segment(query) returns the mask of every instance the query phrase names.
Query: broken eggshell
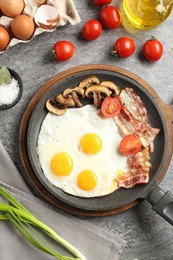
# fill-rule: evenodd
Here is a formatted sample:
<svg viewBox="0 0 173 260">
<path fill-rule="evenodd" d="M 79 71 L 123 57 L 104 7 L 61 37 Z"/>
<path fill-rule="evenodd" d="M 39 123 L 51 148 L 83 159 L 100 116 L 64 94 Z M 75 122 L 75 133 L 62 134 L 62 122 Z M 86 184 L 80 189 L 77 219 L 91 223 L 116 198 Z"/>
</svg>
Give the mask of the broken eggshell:
<svg viewBox="0 0 173 260">
<path fill-rule="evenodd" d="M 48 30 L 56 27 L 59 20 L 59 16 L 58 11 L 54 6 L 48 5 L 41 5 L 37 10 L 34 17 L 35 23 L 40 27 Z"/>
</svg>

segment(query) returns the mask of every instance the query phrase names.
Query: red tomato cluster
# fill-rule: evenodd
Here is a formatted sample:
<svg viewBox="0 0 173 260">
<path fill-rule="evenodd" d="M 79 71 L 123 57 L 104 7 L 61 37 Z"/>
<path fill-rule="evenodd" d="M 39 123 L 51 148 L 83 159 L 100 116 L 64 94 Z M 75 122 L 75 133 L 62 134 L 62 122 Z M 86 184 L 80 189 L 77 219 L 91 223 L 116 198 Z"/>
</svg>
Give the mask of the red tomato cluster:
<svg viewBox="0 0 173 260">
<path fill-rule="evenodd" d="M 101 22 L 97 21 L 99 20 L 92 19 L 87 21 L 84 25 L 82 29 L 82 33 L 84 38 L 87 40 L 91 41 L 96 39 L 101 35 L 102 31 L 102 25 L 110 29 L 115 29 L 119 27 L 121 23 L 121 15 L 118 9 L 114 6 L 106 6 L 101 10 L 100 14 L 100 18 Z M 109 0 L 93 0 L 95 4 L 100 6 L 104 5 L 109 2 L 112 2 Z"/>
<path fill-rule="evenodd" d="M 92 41 L 97 39 L 101 35 L 103 30 L 102 25 L 110 29 L 114 29 L 118 28 L 121 24 L 121 15 L 119 10 L 114 6 L 110 5 L 113 0 L 92 0 L 94 4 L 103 8 L 100 12 L 100 23 L 98 20 L 94 19 L 89 20 L 83 25 L 82 30 L 82 34 L 84 38 L 88 41 Z M 126 58 L 130 57 L 136 50 L 136 46 L 135 42 L 132 38 L 127 36 L 122 36 L 124 37 L 120 37 L 115 41 L 112 52 L 112 55 L 117 57 Z M 150 38 L 152 39 L 146 41 L 143 46 L 142 50 L 144 57 L 148 60 L 152 62 L 158 61 L 162 57 L 163 53 L 163 46 L 161 42 L 154 38 Z M 75 47 L 72 42 L 66 41 L 61 41 L 54 44 L 52 55 L 59 61 L 65 61 L 69 59 L 74 55 L 75 51 Z"/>
<path fill-rule="evenodd" d="M 134 53 L 136 49 L 136 45 L 134 40 L 132 38 L 125 36 L 123 36 L 116 40 L 112 54 L 113 56 L 117 56 L 122 58 L 126 58 L 130 56 Z M 162 43 L 158 40 L 154 38 L 151 39 L 146 41 L 143 46 L 142 51 L 145 58 L 150 61 L 153 62 L 157 61 L 162 57 L 163 53 L 163 47 Z"/>
</svg>

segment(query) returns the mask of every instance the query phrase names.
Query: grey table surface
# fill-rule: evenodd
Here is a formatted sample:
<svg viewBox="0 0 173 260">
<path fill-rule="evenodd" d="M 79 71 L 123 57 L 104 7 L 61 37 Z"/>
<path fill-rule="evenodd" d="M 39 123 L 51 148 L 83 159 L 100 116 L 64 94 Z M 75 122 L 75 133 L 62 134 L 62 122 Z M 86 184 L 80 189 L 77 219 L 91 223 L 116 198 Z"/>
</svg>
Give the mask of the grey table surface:
<svg viewBox="0 0 173 260">
<path fill-rule="evenodd" d="M 172 28 L 173 20 L 173 12 L 167 20 L 158 27 L 149 31 L 145 31 L 137 30 L 128 25 L 124 16 L 123 17 L 124 27 L 122 24 L 117 30 L 110 30 L 104 29 L 100 38 L 92 42 L 88 42 L 82 39 L 80 34 L 83 24 L 89 19 L 99 17 L 99 8 L 93 6 L 90 0 L 83 1 L 73 0 L 81 18 L 81 22 L 74 26 L 68 24 L 63 27 L 59 27 L 56 31 L 49 33 L 44 33 L 36 37 L 27 44 L 18 44 L 8 50 L 0 55 L 0 66 L 5 65 L 19 73 L 22 79 L 24 89 L 22 98 L 16 106 L 8 110 L 0 111 L 0 139 L 20 171 L 21 163 L 19 153 L 18 138 L 20 122 L 27 105 L 31 98 L 40 87 L 46 81 L 56 74 L 67 69 L 78 65 L 87 64 L 95 64 L 102 63 L 117 66 L 131 71 L 147 81 L 154 89 L 166 104 L 171 104 L 173 100 L 172 85 L 173 75 L 172 71 L 173 57 L 173 32 Z M 128 242 L 122 253 L 121 260 L 131 260 L 135 259 L 142 260 L 168 260 L 173 259 L 173 229 L 171 225 L 151 210 L 151 207 L 145 200 L 132 209 L 114 216 L 102 217 L 83 217 L 84 220 L 100 227 L 113 233 L 118 233 Z M 137 47 L 135 54 L 127 59 L 115 59 L 111 57 L 110 52 L 116 39 L 124 35 L 128 35 L 135 39 Z M 50 59 L 49 54 L 55 42 L 63 39 L 70 40 L 76 45 L 76 55 L 70 60 L 63 63 L 59 63 Z M 155 63 L 148 62 L 141 57 L 141 49 L 145 40 L 147 40 L 152 35 L 161 40 L 164 46 L 164 54 L 161 60 Z M 173 192 L 173 159 L 165 176 L 160 185 L 165 191 L 169 190 Z"/>
</svg>

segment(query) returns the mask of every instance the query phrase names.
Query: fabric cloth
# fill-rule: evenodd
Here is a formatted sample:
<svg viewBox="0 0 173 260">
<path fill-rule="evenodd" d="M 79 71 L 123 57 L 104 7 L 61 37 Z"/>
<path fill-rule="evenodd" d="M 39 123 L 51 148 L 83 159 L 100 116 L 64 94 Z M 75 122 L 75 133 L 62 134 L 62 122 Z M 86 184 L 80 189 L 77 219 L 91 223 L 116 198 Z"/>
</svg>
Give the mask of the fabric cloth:
<svg viewBox="0 0 173 260">
<path fill-rule="evenodd" d="M 87 260 L 118 260 L 125 245 L 125 241 L 119 237 L 76 217 L 70 215 L 57 210 L 47 203 L 35 197 L 23 180 L 19 172 L 15 166 L 1 142 L 0 143 L 0 185 L 6 189 L 37 218 L 42 221 L 54 230 L 61 236 L 76 247 L 80 251 L 84 254 Z M 35 248 L 27 242 L 9 222 L 2 220 L 0 223 L 0 258 L 4 260 L 18 259 L 33 260 L 50 260 L 55 258 L 44 253 Z M 58 245 L 49 240 L 49 241 L 56 249 L 60 254 L 68 255 L 61 246 Z M 6 202 L 1 196 L 0 201 Z"/>
</svg>

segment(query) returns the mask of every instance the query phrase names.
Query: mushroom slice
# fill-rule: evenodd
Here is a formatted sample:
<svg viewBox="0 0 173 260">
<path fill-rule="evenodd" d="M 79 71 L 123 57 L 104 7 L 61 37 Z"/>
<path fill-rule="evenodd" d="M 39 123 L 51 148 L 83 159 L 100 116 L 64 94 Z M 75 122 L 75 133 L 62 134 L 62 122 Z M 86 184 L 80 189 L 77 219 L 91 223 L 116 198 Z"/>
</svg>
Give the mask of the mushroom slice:
<svg viewBox="0 0 173 260">
<path fill-rule="evenodd" d="M 64 104 L 60 104 L 50 99 L 49 98 L 46 102 L 46 107 L 48 110 L 50 112 L 57 115 L 62 115 L 66 112 L 67 108 Z"/>
<path fill-rule="evenodd" d="M 74 107 L 75 105 L 75 103 L 72 97 L 69 95 L 65 97 L 61 94 L 57 95 L 55 98 L 55 102 L 62 104 L 68 107 Z"/>
<path fill-rule="evenodd" d="M 94 85 L 99 85 L 100 84 L 100 80 L 95 76 L 94 75 L 85 79 L 80 82 L 79 87 L 83 89 L 87 89 L 89 86 Z"/>
<path fill-rule="evenodd" d="M 110 96 L 112 97 L 117 96 L 120 94 L 120 90 L 119 87 L 112 82 L 110 81 L 102 81 L 100 85 L 104 86 L 108 88 L 109 88 L 109 89 L 111 92 Z"/>
<path fill-rule="evenodd" d="M 91 98 L 95 99 L 94 100 L 94 104 L 96 107 L 100 107 L 101 105 L 101 104 L 105 98 L 110 96 L 110 92 L 108 88 L 104 86 L 98 85 L 95 85 L 88 87 L 85 92 L 86 97 Z"/>
<path fill-rule="evenodd" d="M 70 88 L 66 89 L 63 93 L 63 96 L 66 98 L 70 96 L 71 96 L 77 107 L 81 107 L 82 105 L 82 103 L 80 101 L 81 97 L 83 99 L 85 96 L 84 91 L 85 90 L 79 87 L 76 87 L 72 89 Z"/>
</svg>

